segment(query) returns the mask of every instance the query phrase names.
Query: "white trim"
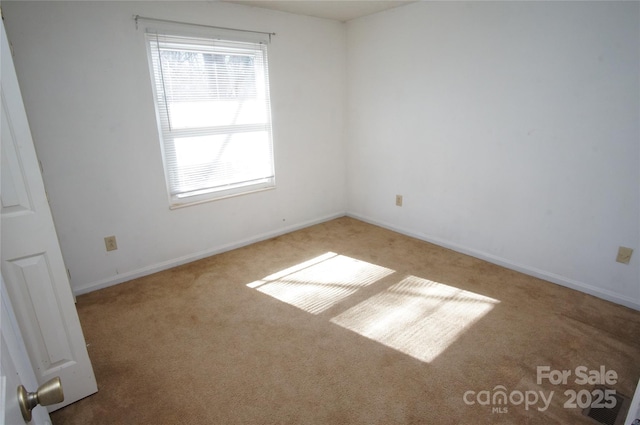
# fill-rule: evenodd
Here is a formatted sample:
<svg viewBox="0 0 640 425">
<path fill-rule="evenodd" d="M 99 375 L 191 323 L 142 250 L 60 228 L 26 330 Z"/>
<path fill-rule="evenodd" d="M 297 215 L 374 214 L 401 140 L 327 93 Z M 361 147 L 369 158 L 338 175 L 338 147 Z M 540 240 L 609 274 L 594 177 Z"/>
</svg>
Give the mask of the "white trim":
<svg viewBox="0 0 640 425">
<path fill-rule="evenodd" d="M 531 276 L 575 290 L 609 301 L 640 311 L 640 301 L 629 297 L 623 296 L 612 291 L 567 278 L 532 267 L 521 264 L 515 263 L 511 261 L 497 256 L 473 249 L 468 248 L 439 238 L 419 233 L 381 221 L 364 216 L 359 214 L 347 212 L 347 216 L 390 230 L 464 254 Z"/>
<path fill-rule="evenodd" d="M 265 240 L 311 226 L 332 220 L 340 217 L 344 217 L 346 213 L 344 211 L 335 213 L 316 219 L 303 222 L 256 235 L 239 241 L 219 246 L 155 264 L 97 281 L 91 282 L 73 289 L 73 293 L 77 296 L 121 283 L 198 260 Z"/>
</svg>

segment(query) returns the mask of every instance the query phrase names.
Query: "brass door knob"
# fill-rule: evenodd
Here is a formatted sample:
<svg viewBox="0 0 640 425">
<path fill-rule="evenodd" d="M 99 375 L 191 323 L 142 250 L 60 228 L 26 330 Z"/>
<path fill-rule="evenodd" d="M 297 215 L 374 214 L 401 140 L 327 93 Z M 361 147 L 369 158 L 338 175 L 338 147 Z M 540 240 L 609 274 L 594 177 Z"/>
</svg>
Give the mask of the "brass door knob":
<svg viewBox="0 0 640 425">
<path fill-rule="evenodd" d="M 18 388 L 18 400 L 23 418 L 24 418 L 25 422 L 30 422 L 32 417 L 32 409 L 38 405 L 46 406 L 62 402 L 64 400 L 64 396 L 61 381 L 59 377 L 55 377 L 41 385 L 35 392 L 28 392 L 22 384 Z"/>
</svg>

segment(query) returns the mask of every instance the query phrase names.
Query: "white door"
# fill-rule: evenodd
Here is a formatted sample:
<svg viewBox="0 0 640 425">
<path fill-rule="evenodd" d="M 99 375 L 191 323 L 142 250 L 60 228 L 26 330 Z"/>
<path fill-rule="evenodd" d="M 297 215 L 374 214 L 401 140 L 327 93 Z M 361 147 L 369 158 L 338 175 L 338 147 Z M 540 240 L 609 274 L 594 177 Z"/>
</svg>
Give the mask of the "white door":
<svg viewBox="0 0 640 425">
<path fill-rule="evenodd" d="M 0 310 L 1 315 L 0 322 L 0 425 L 17 425 L 25 423 L 18 404 L 17 391 L 18 385 L 24 385 L 28 392 L 36 391 L 38 386 L 32 366 L 26 353 L 26 349 L 10 304 L 9 304 L 4 280 L 0 277 L 2 288 Z M 32 411 L 32 419 L 30 423 L 36 425 L 50 425 L 51 423 L 47 410 L 43 407 L 37 406 Z"/>
<path fill-rule="evenodd" d="M 1 38 L 1 69 L 0 73 L 1 99 L 1 187 L 0 191 L 1 203 L 0 217 L 1 225 L 1 270 L 7 289 L 9 300 L 12 306 L 39 385 L 58 375 L 61 379 L 65 397 L 64 402 L 48 407 L 52 411 L 85 397 L 97 391 L 97 386 L 77 314 L 66 270 L 61 253 L 21 95 L 5 30 L 2 23 Z"/>
</svg>

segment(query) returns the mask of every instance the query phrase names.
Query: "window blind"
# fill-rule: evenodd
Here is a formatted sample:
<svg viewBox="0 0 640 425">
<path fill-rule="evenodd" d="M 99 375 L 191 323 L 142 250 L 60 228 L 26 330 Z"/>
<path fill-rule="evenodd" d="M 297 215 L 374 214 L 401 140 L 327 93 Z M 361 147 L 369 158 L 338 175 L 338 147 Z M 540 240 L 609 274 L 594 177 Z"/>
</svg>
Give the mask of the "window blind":
<svg viewBox="0 0 640 425">
<path fill-rule="evenodd" d="M 268 76 L 267 44 L 148 32 L 146 36 L 148 46 L 168 191 L 173 206 L 205 199 L 223 197 L 275 186 Z"/>
</svg>

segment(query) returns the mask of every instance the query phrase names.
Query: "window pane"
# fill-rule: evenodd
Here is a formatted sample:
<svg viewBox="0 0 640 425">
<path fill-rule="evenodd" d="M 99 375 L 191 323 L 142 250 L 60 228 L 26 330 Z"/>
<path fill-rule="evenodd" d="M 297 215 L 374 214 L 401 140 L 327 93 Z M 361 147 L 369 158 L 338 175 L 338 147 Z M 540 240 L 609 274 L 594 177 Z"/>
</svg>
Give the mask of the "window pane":
<svg viewBox="0 0 640 425">
<path fill-rule="evenodd" d="M 198 128 L 220 126 L 258 124 L 267 124 L 267 112 L 264 106 L 264 102 L 259 102 L 255 100 L 248 100 L 240 101 L 228 100 L 208 101 L 190 101 L 172 102 L 168 103 L 169 114 L 172 129 Z"/>
<path fill-rule="evenodd" d="M 160 50 L 163 82 L 170 123 L 172 129 L 266 123 L 267 119 L 267 112 L 264 107 L 265 101 L 264 85 L 256 84 L 256 63 L 261 64 L 254 56 L 233 54 L 214 54 L 170 49 L 172 50 Z M 261 89 L 259 94 L 257 88 Z"/>
<path fill-rule="evenodd" d="M 197 98 L 204 99 L 240 99 L 256 97 L 256 73 L 254 67 L 255 56 L 232 54 L 217 54 L 160 48 L 160 53 L 165 83 L 165 93 L 169 101 Z"/>
<path fill-rule="evenodd" d="M 176 186 L 171 190 L 174 194 L 212 188 L 225 189 L 228 185 L 241 184 L 248 184 L 269 177 L 273 177 L 272 156 L 270 140 L 267 131 L 220 135 L 178 138 L 174 142 L 177 175 L 175 177 Z"/>
</svg>

